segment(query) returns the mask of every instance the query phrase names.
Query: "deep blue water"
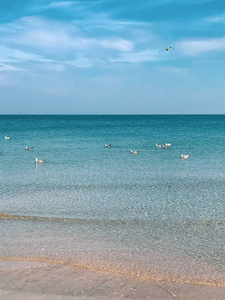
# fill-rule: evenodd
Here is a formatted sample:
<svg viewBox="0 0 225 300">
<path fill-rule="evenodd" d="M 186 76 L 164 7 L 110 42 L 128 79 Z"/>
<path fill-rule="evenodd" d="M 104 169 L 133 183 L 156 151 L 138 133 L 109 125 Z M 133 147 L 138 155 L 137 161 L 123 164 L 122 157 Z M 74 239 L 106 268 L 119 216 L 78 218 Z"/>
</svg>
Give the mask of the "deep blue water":
<svg viewBox="0 0 225 300">
<path fill-rule="evenodd" d="M 225 183 L 225 116 L 221 115 L 101 116 L 70 116 L 0 116 L 0 151 L 4 151 L 0 158 L 0 212 L 4 214 L 17 215 L 17 219 L 10 220 L 2 218 L 1 223 L 1 235 L 0 256 L 43 257 L 63 258 L 74 261 L 107 267 L 114 267 L 152 274 L 157 270 L 158 274 L 165 276 L 212 280 L 224 277 L 224 267 Z M 156 148 L 156 144 L 173 143 L 169 149 Z M 46 160 L 45 164 L 35 165 L 35 157 Z M 188 160 L 180 159 L 180 154 L 192 154 Z M 137 155 L 130 155 L 130 149 L 140 151 Z M 33 151 L 24 151 L 26 146 L 34 147 Z M 104 144 L 112 144 L 111 148 L 104 148 Z M 23 219 L 19 216 L 29 216 L 33 218 Z M 185 264 L 194 266 L 192 268 L 184 267 Z M 4 136 L 10 136 L 11 140 L 6 140 Z"/>
</svg>

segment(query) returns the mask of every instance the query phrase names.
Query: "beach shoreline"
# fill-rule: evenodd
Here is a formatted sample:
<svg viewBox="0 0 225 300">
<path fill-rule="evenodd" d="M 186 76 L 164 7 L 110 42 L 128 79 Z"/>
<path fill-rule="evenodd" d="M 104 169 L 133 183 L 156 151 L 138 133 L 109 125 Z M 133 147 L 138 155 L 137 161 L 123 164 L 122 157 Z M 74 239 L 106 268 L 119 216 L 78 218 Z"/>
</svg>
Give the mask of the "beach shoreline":
<svg viewBox="0 0 225 300">
<path fill-rule="evenodd" d="M 89 299 L 136 299 L 225 300 L 224 225 L 224 197 L 225 191 L 224 154 L 225 140 L 221 139 L 224 133 L 225 121 L 224 116 L 149 116 L 24 116 L 1 116 L 0 123 L 5 132 L 3 136 L 10 135 L 12 139 L 2 142 L 0 165 L 0 212 L 1 233 L 0 254 L 0 298 L 5 300 L 20 299 L 64 299 L 68 298 Z M 45 164 L 35 164 L 35 157 L 46 160 Z M 172 144 L 169 148 L 156 147 L 156 144 Z M 191 155 L 190 159 L 181 160 L 181 154 Z M 26 145 L 34 147 L 34 151 L 26 151 Z M 136 155 L 130 155 L 130 150 L 139 151 Z M 105 148 L 104 144 L 112 144 L 109 150 Z"/>
<path fill-rule="evenodd" d="M 219 287 L 213 287 L 202 285 L 187 284 L 158 281 L 145 280 L 132 277 L 128 275 L 97 271 L 81 268 L 45 262 L 0 260 L 0 300 L 6 300 L 23 299 L 40 300 L 45 299 L 49 300 L 91 299 L 95 300 L 100 299 L 104 300 L 109 299 L 153 299 L 168 300 L 173 299 L 224 300 L 225 288 Z"/>
</svg>

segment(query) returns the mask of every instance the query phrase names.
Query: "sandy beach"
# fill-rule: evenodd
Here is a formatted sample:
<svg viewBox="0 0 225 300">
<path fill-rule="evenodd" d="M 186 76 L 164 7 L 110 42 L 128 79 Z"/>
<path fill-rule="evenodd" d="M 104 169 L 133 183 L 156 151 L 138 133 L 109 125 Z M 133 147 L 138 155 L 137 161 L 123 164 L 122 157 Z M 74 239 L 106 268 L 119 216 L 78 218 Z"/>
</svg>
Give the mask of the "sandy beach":
<svg viewBox="0 0 225 300">
<path fill-rule="evenodd" d="M 196 285 L 166 282 L 156 282 L 139 279 L 124 275 L 101 272 L 93 271 L 82 268 L 75 268 L 68 266 L 58 265 L 50 263 L 21 261 L 8 261 L 0 260 L 0 299 L 9 300 L 28 299 L 37 300 L 48 299 L 46 300 L 89 299 L 97 300 L 116 299 L 153 299 L 168 300 L 175 299 L 179 300 L 183 299 L 214 300 L 221 300 L 225 299 L 225 289 L 218 287 L 210 287 L 202 285 Z"/>
</svg>

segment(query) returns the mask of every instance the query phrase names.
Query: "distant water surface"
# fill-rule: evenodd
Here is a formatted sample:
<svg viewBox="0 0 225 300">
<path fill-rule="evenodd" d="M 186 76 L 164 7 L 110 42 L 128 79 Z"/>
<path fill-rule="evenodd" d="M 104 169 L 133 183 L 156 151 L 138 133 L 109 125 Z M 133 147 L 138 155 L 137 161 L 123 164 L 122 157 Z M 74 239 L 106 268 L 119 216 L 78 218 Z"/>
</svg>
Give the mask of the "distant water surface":
<svg viewBox="0 0 225 300">
<path fill-rule="evenodd" d="M 221 286 L 225 286 L 225 264 L 224 260 L 225 240 L 224 228 L 225 222 L 225 115 L 216 115 L 108 116 L 2 116 L 0 118 L 0 151 L 4 151 L 0 158 L 0 210 L 1 233 L 0 254 L 2 258 L 11 258 L 62 260 L 93 268 L 131 274 L 149 278 L 160 278 L 173 281 L 193 282 Z M 155 148 L 156 144 L 173 143 L 169 149 Z M 35 165 L 35 157 L 47 160 L 43 165 Z M 192 154 L 188 160 L 180 160 L 180 154 Z M 139 150 L 138 155 L 131 155 L 129 150 Z M 26 146 L 34 147 L 34 151 L 24 151 Z M 104 144 L 112 144 L 111 148 L 104 148 Z M 3 139 L 6 135 L 11 137 L 10 141 Z"/>
</svg>

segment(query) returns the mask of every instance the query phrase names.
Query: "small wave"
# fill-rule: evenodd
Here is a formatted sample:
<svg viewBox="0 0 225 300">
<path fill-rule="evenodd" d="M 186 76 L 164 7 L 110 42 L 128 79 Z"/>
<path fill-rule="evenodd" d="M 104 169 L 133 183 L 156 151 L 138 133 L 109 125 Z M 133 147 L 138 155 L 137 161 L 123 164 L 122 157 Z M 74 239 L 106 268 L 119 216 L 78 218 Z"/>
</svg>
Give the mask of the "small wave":
<svg viewBox="0 0 225 300">
<path fill-rule="evenodd" d="M 135 220 L 123 220 L 103 219 L 90 219 L 70 218 L 51 217 L 39 216 L 19 215 L 4 214 L 0 214 L 0 219 L 9 220 L 19 220 L 32 221 L 51 222 L 64 223 L 83 224 L 100 224 L 98 225 L 105 224 L 103 225 L 112 224 L 130 224 L 135 222 Z"/>
<path fill-rule="evenodd" d="M 119 220 L 113 219 L 93 219 L 71 218 L 50 217 L 44 216 L 20 215 L 4 214 L 0 214 L 0 220 L 20 220 L 29 221 L 52 222 L 58 223 L 81 224 L 85 224 L 108 225 L 129 225 L 141 223 L 143 226 L 143 223 L 148 224 L 155 223 L 159 223 L 167 226 L 168 224 L 175 223 L 179 226 L 181 225 L 186 226 L 191 226 L 191 224 L 206 226 L 213 226 L 211 225 L 224 226 L 225 224 L 225 220 L 219 220 L 215 219 L 209 220 L 182 220 L 184 221 L 176 220 L 172 221 L 170 220 L 140 219 L 117 219 Z"/>
<path fill-rule="evenodd" d="M 200 285 L 214 287 L 225 287 L 225 282 L 221 280 L 219 283 L 218 280 L 209 281 L 202 279 L 187 279 L 179 277 L 171 277 L 160 275 L 156 276 L 149 274 L 142 273 L 129 271 L 116 268 L 115 269 L 106 267 L 99 265 L 93 265 L 89 263 L 87 264 L 83 263 L 79 263 L 63 260 L 52 259 L 48 259 L 43 257 L 14 257 L 0 256 L 0 260 L 9 261 L 19 261 L 40 262 L 68 266 L 76 268 L 80 268 L 87 269 L 91 271 L 95 271 L 125 275 L 138 278 L 144 280 L 148 280 L 158 282 L 164 281 L 167 282 L 187 284 Z"/>
</svg>

